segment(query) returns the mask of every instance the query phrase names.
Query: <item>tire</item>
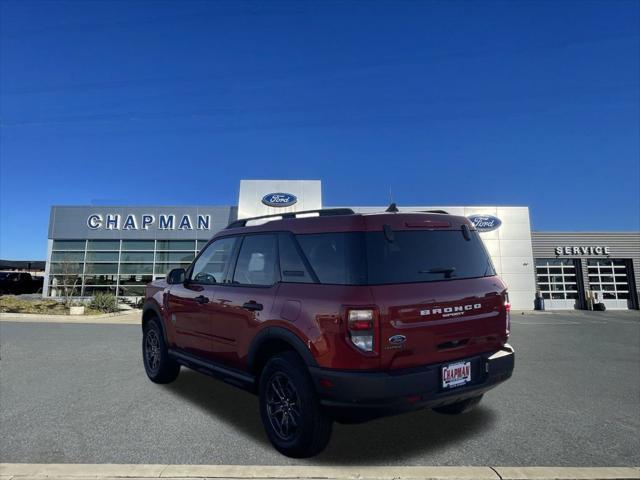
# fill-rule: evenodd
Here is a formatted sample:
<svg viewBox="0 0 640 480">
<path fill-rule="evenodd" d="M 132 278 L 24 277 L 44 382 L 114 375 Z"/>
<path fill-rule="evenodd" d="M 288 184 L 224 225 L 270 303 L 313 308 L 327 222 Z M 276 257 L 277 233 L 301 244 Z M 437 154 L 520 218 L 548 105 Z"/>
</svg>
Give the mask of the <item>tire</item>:
<svg viewBox="0 0 640 480">
<path fill-rule="evenodd" d="M 155 383 L 164 384 L 174 381 L 177 377 L 180 371 L 180 365 L 169 356 L 168 351 L 159 322 L 158 318 L 152 318 L 146 324 L 143 330 L 142 349 L 144 367 L 148 378 Z"/>
<path fill-rule="evenodd" d="M 260 377 L 259 390 L 260 413 L 267 436 L 275 448 L 281 453 L 289 457 L 298 458 L 312 457 L 325 449 L 331 435 L 332 421 L 321 406 L 306 366 L 296 352 L 284 352 L 273 357 L 267 362 Z"/>
<path fill-rule="evenodd" d="M 473 409 L 474 407 L 478 405 L 484 395 L 481 395 L 467 399 L 451 404 L 432 408 L 432 410 L 440 414 L 455 415 L 466 413 Z"/>
</svg>

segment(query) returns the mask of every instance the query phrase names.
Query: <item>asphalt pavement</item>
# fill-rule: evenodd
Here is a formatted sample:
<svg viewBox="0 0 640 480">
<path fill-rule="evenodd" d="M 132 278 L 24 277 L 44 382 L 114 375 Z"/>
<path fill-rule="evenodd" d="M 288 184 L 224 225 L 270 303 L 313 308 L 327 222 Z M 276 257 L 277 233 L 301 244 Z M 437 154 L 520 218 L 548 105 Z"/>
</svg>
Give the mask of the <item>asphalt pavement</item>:
<svg viewBox="0 0 640 480">
<path fill-rule="evenodd" d="M 141 330 L 138 325 L 15 323 L 4 320 L 0 325 L 0 462 L 35 463 L 258 464 L 375 465 L 638 466 L 640 462 L 640 313 L 636 312 L 578 312 L 514 315 L 512 342 L 517 354 L 514 378 L 486 395 L 478 410 L 454 418 L 424 411 L 381 419 L 360 425 L 335 425 L 332 440 L 323 455 L 304 461 L 285 458 L 272 448 L 263 432 L 256 397 L 216 380 L 184 369 L 175 384 L 160 386 L 147 381 L 142 365 L 140 351 Z"/>
</svg>

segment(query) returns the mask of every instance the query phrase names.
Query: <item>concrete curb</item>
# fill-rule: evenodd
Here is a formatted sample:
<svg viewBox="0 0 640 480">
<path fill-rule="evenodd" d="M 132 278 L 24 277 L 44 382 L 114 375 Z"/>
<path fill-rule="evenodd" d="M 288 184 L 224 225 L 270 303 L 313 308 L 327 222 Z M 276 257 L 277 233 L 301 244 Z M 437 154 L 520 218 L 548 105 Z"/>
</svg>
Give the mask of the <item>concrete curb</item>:
<svg viewBox="0 0 640 480">
<path fill-rule="evenodd" d="M 636 467 L 494 467 L 502 480 L 585 480 L 630 479 L 636 479 L 640 478 L 640 468 Z"/>
<path fill-rule="evenodd" d="M 0 321 L 5 322 L 47 323 L 62 323 L 85 324 L 139 324 L 141 321 L 141 310 L 128 310 L 130 311 L 96 315 L 52 315 L 36 314 L 14 313 L 0 313 Z"/>
<path fill-rule="evenodd" d="M 459 467 L 448 466 L 440 467 L 375 467 L 371 466 L 359 467 L 277 466 L 203 465 L 150 465 L 92 464 L 16 464 L 2 463 L 0 467 L 0 478 L 4 480 L 53 479 L 135 479 L 188 479 L 192 478 L 229 479 L 333 479 L 360 480 L 398 480 L 403 479 L 426 480 L 622 480 L 640 480 L 640 467 L 597 467 L 593 468 L 573 467 Z"/>
</svg>

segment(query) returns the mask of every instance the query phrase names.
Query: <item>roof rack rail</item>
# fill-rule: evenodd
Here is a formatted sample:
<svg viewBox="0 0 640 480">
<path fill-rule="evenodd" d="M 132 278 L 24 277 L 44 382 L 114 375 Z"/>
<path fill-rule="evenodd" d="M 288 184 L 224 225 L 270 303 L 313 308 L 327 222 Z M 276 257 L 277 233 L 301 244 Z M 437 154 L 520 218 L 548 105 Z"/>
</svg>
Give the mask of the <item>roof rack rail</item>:
<svg viewBox="0 0 640 480">
<path fill-rule="evenodd" d="M 287 219 L 296 218 L 299 216 L 305 216 L 318 213 L 318 217 L 329 216 L 352 215 L 356 213 L 350 208 L 330 208 L 328 209 L 307 210 L 305 211 L 289 212 L 278 214 L 273 214 L 255 217 L 246 218 L 234 221 L 227 225 L 226 229 L 244 227 L 250 221 L 273 218 L 275 219 Z"/>
<path fill-rule="evenodd" d="M 430 213 L 445 214 L 449 214 L 449 212 L 442 210 L 425 210 L 427 211 L 423 211 L 423 213 Z"/>
</svg>

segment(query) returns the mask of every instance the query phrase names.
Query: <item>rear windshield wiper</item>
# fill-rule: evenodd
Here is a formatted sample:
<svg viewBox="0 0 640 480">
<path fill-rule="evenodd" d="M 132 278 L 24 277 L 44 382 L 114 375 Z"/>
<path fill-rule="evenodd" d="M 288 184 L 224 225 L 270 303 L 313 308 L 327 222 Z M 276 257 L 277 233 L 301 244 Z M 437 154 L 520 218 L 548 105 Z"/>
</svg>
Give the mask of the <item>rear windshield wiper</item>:
<svg viewBox="0 0 640 480">
<path fill-rule="evenodd" d="M 453 267 L 442 268 L 438 267 L 439 268 L 434 268 L 427 270 L 420 270 L 417 272 L 422 274 L 429 273 L 427 274 L 435 273 L 443 273 L 446 279 L 447 278 L 451 278 L 456 269 Z"/>
</svg>

